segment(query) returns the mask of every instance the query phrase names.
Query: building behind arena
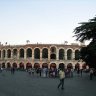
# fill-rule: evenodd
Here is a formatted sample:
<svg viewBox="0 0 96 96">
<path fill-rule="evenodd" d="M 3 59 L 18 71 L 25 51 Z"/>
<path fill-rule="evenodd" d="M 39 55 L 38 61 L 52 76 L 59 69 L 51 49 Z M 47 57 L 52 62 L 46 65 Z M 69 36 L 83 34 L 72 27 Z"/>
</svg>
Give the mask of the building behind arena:
<svg viewBox="0 0 96 96">
<path fill-rule="evenodd" d="M 81 67 L 82 67 L 84 63 L 83 62 L 79 60 L 79 52 L 81 47 L 86 45 L 70 44 L 71 45 L 60 44 L 40 44 L 36 43 L 38 44 L 33 44 L 17 45 L 0 45 L 0 66 L 3 68 L 9 68 L 13 67 L 21 69 L 34 68 L 32 67 L 36 68 L 40 67 L 41 68 L 45 67 L 49 68 L 53 67 L 55 68 L 59 68 L 62 64 L 66 67 L 64 68 L 70 67 L 74 68 L 79 65 Z"/>
</svg>

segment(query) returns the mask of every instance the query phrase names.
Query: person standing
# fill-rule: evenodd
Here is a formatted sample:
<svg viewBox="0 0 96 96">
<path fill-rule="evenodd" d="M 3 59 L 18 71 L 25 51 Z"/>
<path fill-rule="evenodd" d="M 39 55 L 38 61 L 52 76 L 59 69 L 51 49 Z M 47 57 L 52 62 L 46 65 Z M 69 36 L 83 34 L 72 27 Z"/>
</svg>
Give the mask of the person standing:
<svg viewBox="0 0 96 96">
<path fill-rule="evenodd" d="M 64 69 L 60 69 L 59 74 L 60 83 L 58 84 L 58 88 L 61 86 L 62 91 L 64 88 L 64 84 L 65 74 Z"/>
<path fill-rule="evenodd" d="M 90 80 L 94 79 L 93 78 L 93 74 L 94 72 L 92 68 L 90 70 Z"/>
<path fill-rule="evenodd" d="M 31 71 L 32 71 L 32 76 L 34 76 L 35 70 L 33 67 Z"/>
<path fill-rule="evenodd" d="M 30 67 L 28 70 L 29 75 L 31 75 L 31 71 L 32 71 Z"/>
</svg>

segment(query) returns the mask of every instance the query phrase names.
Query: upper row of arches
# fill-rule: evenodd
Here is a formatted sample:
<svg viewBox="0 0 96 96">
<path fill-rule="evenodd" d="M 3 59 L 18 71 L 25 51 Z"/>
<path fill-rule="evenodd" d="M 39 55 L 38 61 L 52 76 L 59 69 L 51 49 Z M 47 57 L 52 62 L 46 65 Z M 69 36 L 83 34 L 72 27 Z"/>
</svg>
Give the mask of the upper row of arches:
<svg viewBox="0 0 96 96">
<path fill-rule="evenodd" d="M 66 50 L 63 48 L 59 48 L 58 51 L 55 47 L 51 47 L 49 51 L 48 52 L 48 48 L 43 48 L 41 51 L 40 48 L 35 48 L 34 51 L 30 48 L 28 48 L 25 50 L 24 48 L 18 49 L 20 50 L 14 49 L 11 50 L 11 49 L 4 50 L 6 49 L 0 50 L 0 58 L 6 58 L 4 57 L 11 58 L 19 56 L 19 58 L 24 58 L 26 52 L 26 57 L 29 58 L 33 56 L 34 56 L 34 59 L 40 59 L 40 54 L 42 54 L 42 58 L 46 59 L 47 57 L 48 59 L 48 55 L 50 52 L 50 59 L 56 59 L 56 58 L 58 54 L 58 59 L 63 60 L 64 60 L 66 55 L 67 55 L 67 60 L 72 60 L 72 59 L 78 60 L 79 58 L 79 49 L 76 49 L 74 50 L 70 48 Z M 73 54 L 74 54 L 74 58 L 73 59 Z"/>
</svg>

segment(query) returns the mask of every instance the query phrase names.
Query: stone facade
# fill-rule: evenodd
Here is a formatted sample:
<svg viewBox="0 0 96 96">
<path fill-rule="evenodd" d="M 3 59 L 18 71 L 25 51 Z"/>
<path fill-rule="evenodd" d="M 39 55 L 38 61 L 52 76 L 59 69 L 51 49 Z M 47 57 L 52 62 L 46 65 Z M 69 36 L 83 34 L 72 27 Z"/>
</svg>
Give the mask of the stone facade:
<svg viewBox="0 0 96 96">
<path fill-rule="evenodd" d="M 56 44 L 27 44 L 25 45 L 0 45 L 0 63 L 1 67 L 5 68 L 9 68 L 13 66 L 17 68 L 23 68 L 25 69 L 29 67 L 41 67 L 41 68 L 45 66 L 47 66 L 49 68 L 53 66 L 54 67 L 58 68 L 59 66 L 59 64 L 63 63 L 65 66 L 66 68 L 70 62 L 73 67 L 74 68 L 77 63 L 79 63 L 81 67 L 82 63 L 82 62 L 79 61 L 79 54 L 80 48 L 83 46 L 77 45 L 72 45 Z"/>
</svg>

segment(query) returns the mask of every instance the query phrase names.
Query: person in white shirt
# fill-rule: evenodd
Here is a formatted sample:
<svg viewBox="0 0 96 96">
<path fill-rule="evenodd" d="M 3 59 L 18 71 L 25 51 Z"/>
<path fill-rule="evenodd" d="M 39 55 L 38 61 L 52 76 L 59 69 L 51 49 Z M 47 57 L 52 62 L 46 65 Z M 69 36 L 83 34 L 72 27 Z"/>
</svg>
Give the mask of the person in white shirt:
<svg viewBox="0 0 96 96">
<path fill-rule="evenodd" d="M 59 74 L 60 83 L 58 84 L 58 88 L 61 86 L 62 91 L 64 88 L 64 82 L 65 74 L 64 69 L 60 69 Z"/>
</svg>

